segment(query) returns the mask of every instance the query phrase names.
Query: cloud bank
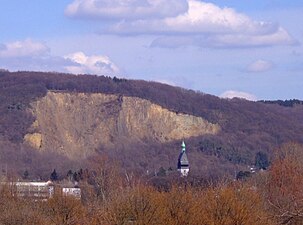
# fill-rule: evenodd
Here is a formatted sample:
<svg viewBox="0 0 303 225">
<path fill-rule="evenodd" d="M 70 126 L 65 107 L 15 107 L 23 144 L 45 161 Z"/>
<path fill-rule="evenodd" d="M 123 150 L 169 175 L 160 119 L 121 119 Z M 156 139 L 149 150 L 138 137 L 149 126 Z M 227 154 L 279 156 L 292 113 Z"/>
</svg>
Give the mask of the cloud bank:
<svg viewBox="0 0 303 225">
<path fill-rule="evenodd" d="M 245 15 L 238 13 L 233 8 L 220 8 L 212 3 L 208 3 L 195 0 L 188 0 L 189 9 L 186 12 L 175 17 L 168 17 L 164 19 L 139 20 L 133 21 L 122 21 L 111 28 L 111 32 L 122 33 L 139 33 L 137 34 L 145 33 L 176 34 L 229 34 L 233 33 L 250 34 L 267 34 L 277 29 L 275 24 L 254 21 Z"/>
<path fill-rule="evenodd" d="M 30 38 L 25 40 L 18 41 L 2 44 L 0 44 L 0 67 L 14 71 L 27 69 L 25 70 L 40 71 L 48 71 L 67 72 L 77 74 L 84 74 L 107 75 L 113 76 L 119 74 L 120 70 L 107 56 L 95 55 L 88 56 L 81 52 L 72 53 L 64 57 L 51 55 L 49 47 L 42 43 L 33 41 Z"/>
<path fill-rule="evenodd" d="M 154 18 L 161 18 L 175 16 L 179 15 L 181 13 L 186 12 L 188 8 L 188 4 L 186 0 L 76 0 L 68 5 L 65 10 L 65 14 L 70 17 L 82 18 L 87 19 L 105 19 L 114 20 L 118 19 L 129 20 L 139 19 Z"/>
<path fill-rule="evenodd" d="M 8 43 L 0 44 L 0 67 L 3 68 L 8 69 L 12 71 L 22 70 L 41 71 L 60 71 L 65 72 L 64 66 L 71 64 L 73 62 L 66 60 L 61 57 L 52 56 L 50 53 L 50 48 L 43 43 L 31 40 L 30 38 L 25 40 L 20 40 Z"/>
<path fill-rule="evenodd" d="M 66 59 L 70 60 L 76 64 L 74 65 L 65 67 L 68 72 L 75 74 L 86 74 L 107 75 L 116 75 L 120 73 L 120 72 L 119 68 L 106 56 L 98 55 L 87 56 L 82 52 L 75 52 L 77 53 L 70 54 L 64 57 Z"/>
<path fill-rule="evenodd" d="M 237 91 L 231 90 L 225 92 L 220 95 L 221 98 L 229 98 L 227 99 L 238 98 L 245 99 L 251 101 L 256 101 L 257 99 L 258 98 L 254 95 L 249 93 Z"/>
<path fill-rule="evenodd" d="M 24 57 L 33 57 L 38 56 L 45 55 L 49 53 L 49 49 L 45 44 L 38 42 L 32 41 L 31 39 L 27 39 L 23 41 L 17 41 L 9 43 L 1 44 L 0 45 L 0 58 L 5 58 Z"/>
<path fill-rule="evenodd" d="M 172 48 L 191 45 L 194 46 L 214 48 L 236 48 L 259 47 L 281 45 L 291 45 L 297 43 L 285 29 L 278 24 L 270 22 L 256 21 L 244 14 L 238 12 L 232 8 L 226 7 L 222 8 L 212 3 L 196 0 L 76 0 L 66 8 L 66 14 L 75 17 L 82 17 L 99 19 L 105 18 L 113 20 L 107 30 L 104 30 L 99 33 L 108 33 L 120 35 L 160 35 L 151 43 L 151 47 L 161 47 Z"/>
</svg>

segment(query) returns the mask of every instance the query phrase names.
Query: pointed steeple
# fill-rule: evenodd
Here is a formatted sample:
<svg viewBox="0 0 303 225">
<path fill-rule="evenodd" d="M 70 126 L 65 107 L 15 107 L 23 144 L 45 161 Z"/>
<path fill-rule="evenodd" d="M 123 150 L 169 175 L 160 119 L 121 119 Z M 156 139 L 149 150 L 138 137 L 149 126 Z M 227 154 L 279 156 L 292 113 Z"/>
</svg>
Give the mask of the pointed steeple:
<svg viewBox="0 0 303 225">
<path fill-rule="evenodd" d="M 182 150 L 182 152 L 185 152 L 186 150 L 186 146 L 184 141 L 182 141 L 182 146 L 181 144 Z"/>
<path fill-rule="evenodd" d="M 189 163 L 186 153 L 186 146 L 184 141 L 182 141 L 182 146 L 181 144 L 182 150 L 179 156 L 178 161 L 178 170 L 181 174 L 182 177 L 186 177 L 188 175 L 189 169 Z"/>
</svg>

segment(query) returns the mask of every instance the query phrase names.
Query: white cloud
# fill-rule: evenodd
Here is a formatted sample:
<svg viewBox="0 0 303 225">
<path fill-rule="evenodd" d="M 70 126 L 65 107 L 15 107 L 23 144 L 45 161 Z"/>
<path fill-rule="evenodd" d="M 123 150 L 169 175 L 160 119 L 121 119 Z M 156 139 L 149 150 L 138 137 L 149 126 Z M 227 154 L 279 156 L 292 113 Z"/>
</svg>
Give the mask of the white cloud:
<svg viewBox="0 0 303 225">
<path fill-rule="evenodd" d="M 265 72 L 271 70 L 273 68 L 273 64 L 271 62 L 263 60 L 258 60 L 254 62 L 247 66 L 247 68 L 246 68 L 248 72 Z"/>
<path fill-rule="evenodd" d="M 62 72 L 67 72 L 65 68 L 65 67 L 75 65 L 75 63 L 69 60 L 62 57 L 56 56 L 47 55 L 45 56 L 25 57 L 19 58 L 20 57 L 12 58 L 1 58 L 0 63 L 0 68 L 4 68 L 9 70 L 12 71 L 25 71 L 23 70 L 32 71 L 41 71 L 48 72 L 46 71 L 53 72 L 51 71 Z"/>
<path fill-rule="evenodd" d="M 170 33 L 176 34 L 177 33 L 184 34 L 227 34 L 231 33 L 262 34 L 266 34 L 271 33 L 277 29 L 277 25 L 270 23 L 254 21 L 244 14 L 237 13 L 233 8 L 221 8 L 211 3 L 208 3 L 195 0 L 188 0 L 189 7 L 187 12 L 184 13 L 175 17 L 169 17 L 162 19 L 153 19 L 130 21 L 122 21 L 111 28 L 111 31 L 118 33 Z"/>
<path fill-rule="evenodd" d="M 236 33 L 232 34 L 210 34 L 190 35 L 164 36 L 157 38 L 151 43 L 150 47 L 155 47 L 174 48 L 182 46 L 196 46 L 210 48 L 242 48 L 261 47 L 281 45 L 292 45 L 297 43 L 283 28 L 279 27 L 277 31 L 271 34 L 261 35 L 240 34 Z"/>
<path fill-rule="evenodd" d="M 66 59 L 68 59 L 75 63 L 76 63 L 76 65 L 66 66 L 65 68 L 68 72 L 76 74 L 86 74 L 107 75 L 116 75 L 120 73 L 120 71 L 118 67 L 106 56 L 97 55 L 87 56 L 82 52 L 78 52 L 71 54 L 64 57 Z"/>
<path fill-rule="evenodd" d="M 178 15 L 186 11 L 188 7 L 188 4 L 186 0 L 75 0 L 70 4 L 69 4 L 65 10 L 65 15 L 72 17 L 88 18 L 103 19 L 123 19 L 130 20 L 135 19 L 152 18 L 160 18 L 174 16 Z"/>
<path fill-rule="evenodd" d="M 232 90 L 228 90 L 230 91 L 227 91 L 220 95 L 221 98 L 229 98 L 227 99 L 238 98 L 245 99 L 251 101 L 256 101 L 257 99 L 258 98 L 254 95 L 249 93 L 237 91 Z"/>
<path fill-rule="evenodd" d="M 8 69 L 12 71 L 22 70 L 39 71 L 47 71 L 68 72 L 78 74 L 85 74 L 108 75 L 116 75 L 120 73 L 119 69 L 107 56 L 103 56 L 97 55 L 87 56 L 82 52 L 78 52 L 68 55 L 64 57 L 60 56 L 55 56 L 50 54 L 50 49 L 45 45 L 39 42 L 35 42 L 30 39 L 26 39 L 28 40 L 11 42 L 11 43 L 0 44 L 0 67 Z"/>
<path fill-rule="evenodd" d="M 47 54 L 49 52 L 49 48 L 45 45 L 44 44 L 39 42 L 35 42 L 30 39 L 27 39 L 23 41 L 18 41 L 9 43 L 1 44 L 0 47 L 0 58 L 7 58 L 26 57 L 33 57 Z"/>
<path fill-rule="evenodd" d="M 152 18 L 130 21 L 126 19 L 112 25 L 107 32 L 121 35 L 156 34 L 163 35 L 152 42 L 151 47 L 175 47 L 192 45 L 201 47 L 222 48 L 230 48 L 257 47 L 279 45 L 289 45 L 297 43 L 289 34 L 286 30 L 277 24 L 269 22 L 260 21 L 256 21 L 244 14 L 236 12 L 233 8 L 221 8 L 211 3 L 202 2 L 197 0 L 188 0 L 188 11 L 177 16 L 160 19 L 158 18 Z"/>
<path fill-rule="evenodd" d="M 51 55 L 49 47 L 42 43 L 34 41 L 30 39 L 25 39 L 27 40 L 10 42 L 11 43 L 0 44 L 0 67 L 8 69 L 11 71 L 25 70 L 34 71 L 55 71 L 66 72 L 65 67 L 74 65 L 75 63 L 69 60 L 59 56 L 55 56 Z"/>
<path fill-rule="evenodd" d="M 192 45 L 193 46 L 213 48 L 239 48 L 258 47 L 282 45 L 292 45 L 298 43 L 286 30 L 277 23 L 257 21 L 242 13 L 237 12 L 235 9 L 227 7 L 222 8 L 212 3 L 208 3 L 200 0 L 74 0 L 65 10 L 66 15 L 79 18 L 91 18 L 98 19 L 102 22 L 107 18 L 109 27 L 99 32 L 103 34 L 106 33 L 122 35 L 162 35 L 151 42 L 151 47 L 164 47 L 173 48 Z"/>
<path fill-rule="evenodd" d="M 155 83 L 156 82 L 169 85 L 172 86 L 177 86 L 177 85 L 174 81 L 170 80 L 162 79 L 155 79 Z"/>
</svg>

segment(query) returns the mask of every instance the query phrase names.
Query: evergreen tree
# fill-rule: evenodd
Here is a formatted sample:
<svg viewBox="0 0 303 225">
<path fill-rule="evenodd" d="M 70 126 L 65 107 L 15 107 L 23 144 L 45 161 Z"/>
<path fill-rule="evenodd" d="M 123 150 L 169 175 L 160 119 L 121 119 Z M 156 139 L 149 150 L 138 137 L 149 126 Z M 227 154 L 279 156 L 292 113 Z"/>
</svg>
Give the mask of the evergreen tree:
<svg viewBox="0 0 303 225">
<path fill-rule="evenodd" d="M 55 169 L 54 170 L 51 174 L 50 177 L 51 181 L 57 181 L 58 179 L 58 175 Z"/>
<path fill-rule="evenodd" d="M 258 152 L 255 157 L 255 166 L 259 169 L 265 169 L 269 166 L 269 162 L 267 154 L 262 152 Z"/>
<path fill-rule="evenodd" d="M 29 173 L 26 169 L 23 174 L 23 179 L 26 179 L 24 180 L 28 179 L 29 175 Z"/>
<path fill-rule="evenodd" d="M 77 182 L 79 182 L 79 174 L 76 172 L 74 172 L 73 176 L 73 180 Z"/>
<path fill-rule="evenodd" d="M 69 170 L 67 174 L 67 179 L 71 181 L 73 178 L 73 174 L 72 170 Z"/>
</svg>

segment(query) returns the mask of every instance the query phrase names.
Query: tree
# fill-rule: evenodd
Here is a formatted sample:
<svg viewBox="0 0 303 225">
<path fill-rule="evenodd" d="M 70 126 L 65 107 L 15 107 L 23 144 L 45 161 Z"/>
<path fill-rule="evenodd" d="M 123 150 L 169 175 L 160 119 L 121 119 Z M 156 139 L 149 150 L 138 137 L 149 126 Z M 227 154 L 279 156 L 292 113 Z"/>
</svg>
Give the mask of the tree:
<svg viewBox="0 0 303 225">
<path fill-rule="evenodd" d="M 58 195 L 56 194 L 54 197 L 48 200 L 44 209 L 44 214 L 53 222 L 50 224 L 59 225 L 72 225 L 89 224 L 86 220 L 85 214 L 85 210 L 83 206 L 80 201 L 70 196 L 66 196 Z"/>
<path fill-rule="evenodd" d="M 267 169 L 269 165 L 269 162 L 267 154 L 262 152 L 258 152 L 255 157 L 255 166 L 259 169 Z"/>
<path fill-rule="evenodd" d="M 74 172 L 72 176 L 74 181 L 79 182 L 79 176 L 77 172 Z"/>
<path fill-rule="evenodd" d="M 15 194 L 14 196 L 11 189 L 13 187 L 1 185 L 0 190 L 0 224 L 15 225 L 19 224 L 26 225 L 44 225 L 49 224 L 46 218 L 41 210 L 41 206 L 40 202 L 35 202 L 33 205 L 33 201 L 29 201 L 26 199 L 18 198 Z"/>
<path fill-rule="evenodd" d="M 92 166 L 92 170 L 90 174 L 89 183 L 94 186 L 95 191 L 97 199 L 102 202 L 109 200 L 110 200 L 112 194 L 120 188 L 122 188 L 122 178 L 120 172 L 120 168 L 118 164 L 114 161 L 110 159 L 106 156 L 97 156 L 95 157 L 90 159 L 90 162 Z"/>
<path fill-rule="evenodd" d="M 265 209 L 264 205 L 263 200 L 257 192 L 253 190 L 251 186 L 240 183 L 233 184 L 222 184 L 217 187 L 210 187 L 203 191 L 202 192 L 202 196 L 196 198 L 201 209 L 199 216 L 200 221 L 195 224 L 210 225 L 208 224 L 223 225 L 233 225 L 237 224 L 254 225 L 265 225 L 273 224 L 269 218 Z"/>
<path fill-rule="evenodd" d="M 162 221 L 161 213 L 163 209 L 158 201 L 161 194 L 150 187 L 142 185 L 138 185 L 138 186 L 127 189 L 125 191 L 117 193 L 113 197 L 110 202 L 105 203 L 104 211 L 99 216 L 101 220 L 99 223 L 102 224 L 146 224 L 150 225 L 167 224 Z"/>
<path fill-rule="evenodd" d="M 292 225 L 302 224 L 303 218 L 303 149 L 303 145 L 289 143 L 283 145 L 278 151 L 269 171 L 268 176 L 264 183 L 260 185 L 259 190 L 264 192 L 263 194 L 268 205 L 269 210 L 273 218 L 276 218 L 278 223 Z"/>
<path fill-rule="evenodd" d="M 74 180 L 73 179 L 73 174 L 72 170 L 69 170 L 67 174 L 67 179 L 70 181 Z"/>
<path fill-rule="evenodd" d="M 57 181 L 58 179 L 58 175 L 55 169 L 54 169 L 50 176 L 51 181 Z"/>
<path fill-rule="evenodd" d="M 23 174 L 23 179 L 26 179 L 24 180 L 28 179 L 29 175 L 29 173 L 26 169 Z"/>
</svg>

